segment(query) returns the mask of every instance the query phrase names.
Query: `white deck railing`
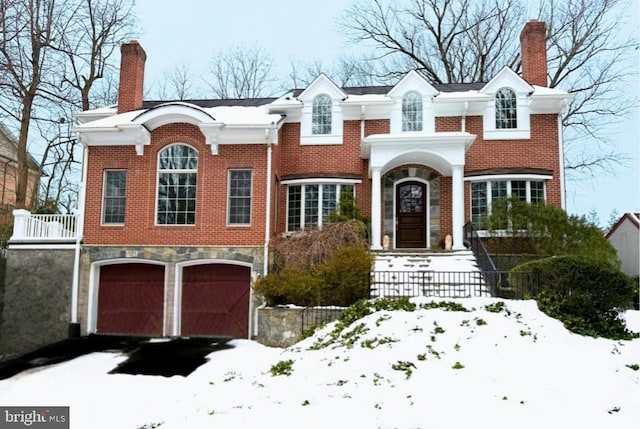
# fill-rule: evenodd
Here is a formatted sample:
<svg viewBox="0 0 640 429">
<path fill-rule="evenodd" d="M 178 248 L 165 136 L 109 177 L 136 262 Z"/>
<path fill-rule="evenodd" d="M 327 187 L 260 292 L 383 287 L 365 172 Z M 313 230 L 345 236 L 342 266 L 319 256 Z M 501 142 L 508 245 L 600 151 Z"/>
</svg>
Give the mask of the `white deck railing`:
<svg viewBox="0 0 640 429">
<path fill-rule="evenodd" d="M 19 210 L 13 210 L 14 220 L 13 234 L 9 242 L 49 242 L 74 241 L 77 236 L 77 215 L 48 214 L 33 214 L 26 210 Z"/>
</svg>

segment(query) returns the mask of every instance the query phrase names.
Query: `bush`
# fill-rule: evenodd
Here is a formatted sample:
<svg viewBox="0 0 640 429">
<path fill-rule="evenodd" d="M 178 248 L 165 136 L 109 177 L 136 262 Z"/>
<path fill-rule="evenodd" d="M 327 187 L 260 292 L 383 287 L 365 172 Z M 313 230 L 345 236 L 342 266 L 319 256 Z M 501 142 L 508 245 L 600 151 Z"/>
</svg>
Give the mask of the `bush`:
<svg viewBox="0 0 640 429">
<path fill-rule="evenodd" d="M 317 299 L 317 295 L 319 290 L 319 281 L 310 273 L 304 271 L 293 269 L 286 269 L 278 273 L 270 273 L 265 277 L 257 280 L 254 286 L 255 292 L 264 296 L 268 306 L 272 306 L 288 304 L 295 304 L 304 306 L 313 305 Z"/>
<path fill-rule="evenodd" d="M 369 296 L 369 278 L 374 256 L 360 245 L 340 247 L 325 263 L 316 266 L 308 271 L 286 268 L 280 272 L 272 273 L 257 281 L 254 290 L 265 297 L 268 305 L 293 304 L 304 306 L 325 305 L 349 306 L 358 300 Z"/>
<path fill-rule="evenodd" d="M 348 246 L 339 249 L 326 263 L 319 266 L 314 273 L 321 283 L 321 299 L 319 305 L 328 305 L 349 306 L 360 299 L 369 297 L 369 278 L 374 260 L 371 253 L 359 246 Z"/>
<path fill-rule="evenodd" d="M 531 204 L 515 199 L 508 198 L 493 202 L 491 214 L 488 218 L 482 220 L 481 225 L 492 232 L 506 230 L 510 237 L 516 237 L 526 242 L 532 252 L 543 257 L 566 255 L 573 255 L 591 259 L 597 259 L 608 263 L 615 268 L 619 268 L 619 262 L 616 251 L 600 229 L 595 225 L 589 222 L 585 217 L 571 216 L 559 208 L 542 204 Z"/>
<path fill-rule="evenodd" d="M 615 339 L 629 339 L 636 336 L 627 330 L 624 323 L 619 317 L 619 311 L 627 308 L 633 298 L 634 286 L 630 278 L 607 262 L 575 256 L 560 256 L 529 262 L 516 267 L 513 271 L 530 271 L 539 277 L 542 290 L 536 297 L 539 308 L 548 315 L 562 321 L 567 329 L 583 335 L 600 336 Z"/>
</svg>

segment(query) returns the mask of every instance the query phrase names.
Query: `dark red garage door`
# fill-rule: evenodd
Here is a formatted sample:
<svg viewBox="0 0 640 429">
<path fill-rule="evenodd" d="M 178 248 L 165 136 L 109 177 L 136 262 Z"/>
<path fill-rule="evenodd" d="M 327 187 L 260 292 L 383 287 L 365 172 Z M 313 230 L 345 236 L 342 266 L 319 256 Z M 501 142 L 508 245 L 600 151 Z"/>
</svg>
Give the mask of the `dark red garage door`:
<svg viewBox="0 0 640 429">
<path fill-rule="evenodd" d="M 227 264 L 206 264 L 185 267 L 183 271 L 181 318 L 181 336 L 202 336 L 244 338 L 248 338 L 248 329 L 250 282 L 250 267 Z"/>
<path fill-rule="evenodd" d="M 97 330 L 98 334 L 118 334 L 160 336 L 162 335 L 164 300 L 164 266 L 160 265 L 137 263 L 127 263 L 123 264 L 101 266 L 100 279 L 98 298 L 98 307 Z"/>
</svg>

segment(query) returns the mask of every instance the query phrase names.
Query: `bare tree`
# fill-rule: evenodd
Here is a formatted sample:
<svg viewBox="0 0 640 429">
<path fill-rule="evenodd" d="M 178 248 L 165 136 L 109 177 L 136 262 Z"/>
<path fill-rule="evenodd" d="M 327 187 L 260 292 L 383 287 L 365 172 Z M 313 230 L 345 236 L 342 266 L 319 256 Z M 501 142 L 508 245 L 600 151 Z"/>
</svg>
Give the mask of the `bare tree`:
<svg viewBox="0 0 640 429">
<path fill-rule="evenodd" d="M 107 75 L 115 73 L 114 55 L 123 41 L 129 38 L 134 21 L 132 13 L 133 3 L 129 0 L 76 0 L 65 2 L 63 11 L 65 18 L 56 23 L 61 28 L 58 32 L 60 39 L 54 46 L 59 53 L 64 57 L 65 70 L 63 80 L 73 89 L 71 101 L 84 111 L 94 107 L 91 102 L 91 91 L 95 83 Z M 79 97 L 79 102 L 75 101 Z"/>
<path fill-rule="evenodd" d="M 160 99 L 171 99 L 184 100 L 191 99 L 197 96 L 198 90 L 193 88 L 193 80 L 190 63 L 181 63 L 174 66 L 172 69 L 164 71 L 164 81 L 159 87 L 157 92 Z"/>
<path fill-rule="evenodd" d="M 0 16 L 2 28 L 0 42 L 0 92 L 2 96 L 0 107 L 4 114 L 17 122 L 19 128 L 17 154 L 16 207 L 23 208 L 27 206 L 28 162 L 27 146 L 31 123 L 38 97 L 44 94 L 52 94 L 56 85 L 46 81 L 56 66 L 48 54 L 51 43 L 55 39 L 54 34 L 55 29 L 53 24 L 56 18 L 54 6 L 54 2 L 43 0 L 0 0 Z"/>
<path fill-rule="evenodd" d="M 56 201 L 62 200 L 61 189 L 68 189 L 67 183 L 71 182 L 69 175 L 77 161 L 73 155 L 76 145 L 75 140 L 66 141 L 64 149 L 60 143 L 59 128 L 60 117 L 70 124 L 73 111 L 89 109 L 96 104 L 92 102 L 93 88 L 100 90 L 108 87 L 95 84 L 115 70 L 113 62 L 116 49 L 128 35 L 133 24 L 131 12 L 132 3 L 128 0 L 77 0 L 62 2 L 50 0 L 0 0 L 0 15 L 2 28 L 0 38 L 0 113 L 19 130 L 18 145 L 18 174 L 16 188 L 16 206 L 27 207 L 28 167 L 27 144 L 44 147 L 41 169 L 47 174 L 43 189 L 50 192 L 54 187 L 52 180 L 58 180 L 54 195 Z M 47 191 L 42 198 L 49 201 L 53 196 Z"/>
<path fill-rule="evenodd" d="M 238 46 L 214 54 L 210 60 L 209 71 L 211 76 L 205 79 L 206 84 L 216 97 L 221 99 L 232 98 L 254 98 L 272 95 L 274 90 L 273 85 L 277 80 L 273 75 L 274 60 L 264 49 L 256 45 L 252 47 Z"/>
<path fill-rule="evenodd" d="M 341 20 L 341 30 L 353 41 L 373 48 L 370 71 L 382 82 L 397 78 L 412 69 L 419 70 L 431 83 L 472 82 L 485 82 L 505 65 L 519 72 L 520 62 L 518 35 L 525 22 L 527 1 L 521 0 L 410 0 L 400 3 L 383 0 L 365 0 L 351 6 Z M 582 173 L 602 169 L 610 170 L 612 165 L 624 161 L 624 156 L 607 145 L 607 136 L 600 131 L 600 125 L 620 117 L 638 102 L 619 84 L 633 71 L 622 65 L 633 48 L 632 42 L 616 38 L 624 9 L 620 0 L 543 0 L 538 11 L 529 11 L 548 24 L 548 86 L 563 88 L 575 96 L 563 119 L 568 131 L 565 146 L 565 168 L 570 172 Z"/>
<path fill-rule="evenodd" d="M 328 75 L 339 87 L 360 86 L 367 86 L 375 84 L 375 78 L 371 75 L 370 70 L 365 59 L 357 57 L 341 56 L 334 64 L 327 66 L 320 61 L 305 63 L 296 63 L 292 62 L 290 66 L 289 81 L 291 85 L 282 89 L 287 90 L 293 88 L 304 88 L 322 73 Z"/>
</svg>

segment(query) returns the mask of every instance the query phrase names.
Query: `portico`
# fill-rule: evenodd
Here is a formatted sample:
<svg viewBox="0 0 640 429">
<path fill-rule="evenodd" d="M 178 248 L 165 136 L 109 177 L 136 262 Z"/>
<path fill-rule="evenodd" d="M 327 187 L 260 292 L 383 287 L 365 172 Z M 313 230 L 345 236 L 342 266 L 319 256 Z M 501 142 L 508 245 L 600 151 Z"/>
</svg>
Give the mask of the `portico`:
<svg viewBox="0 0 640 429">
<path fill-rule="evenodd" d="M 412 133 L 370 135 L 362 140 L 361 157 L 369 160 L 369 176 L 372 180 L 371 195 L 371 250 L 382 250 L 383 224 L 383 188 L 382 179 L 385 174 L 399 167 L 421 165 L 435 171 L 442 177 L 451 177 L 451 231 L 442 231 L 443 234 L 452 233 L 452 249 L 463 249 L 464 201 L 464 189 L 463 185 L 465 153 L 477 136 L 466 132 L 451 132 L 429 133 L 418 132 Z M 416 167 L 410 167 L 408 176 L 398 180 L 394 187 L 399 191 L 393 193 L 394 218 L 393 223 L 393 247 L 430 247 L 429 231 L 430 215 L 430 190 L 427 179 L 415 176 Z M 425 225 L 423 233 L 419 225 Z"/>
</svg>

